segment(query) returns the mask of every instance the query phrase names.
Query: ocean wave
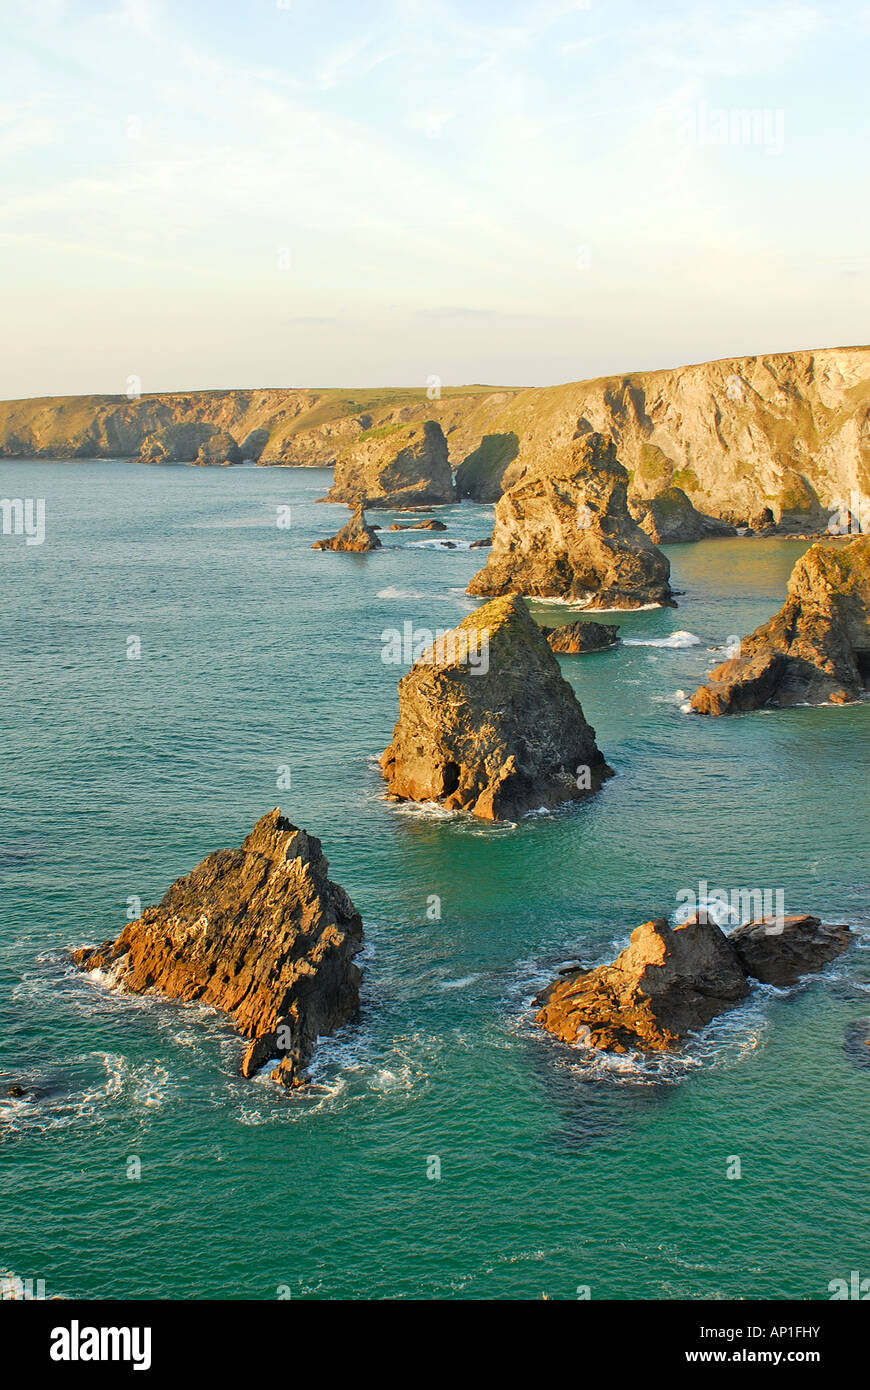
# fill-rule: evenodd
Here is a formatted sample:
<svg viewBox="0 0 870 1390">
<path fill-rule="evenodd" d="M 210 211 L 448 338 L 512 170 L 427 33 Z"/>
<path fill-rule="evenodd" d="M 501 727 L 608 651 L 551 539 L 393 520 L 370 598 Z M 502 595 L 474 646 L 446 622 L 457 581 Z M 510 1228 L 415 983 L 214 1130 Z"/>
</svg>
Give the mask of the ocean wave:
<svg viewBox="0 0 870 1390">
<path fill-rule="evenodd" d="M 696 635 L 684 630 L 680 630 L 665 638 L 623 638 L 623 644 L 629 646 L 651 647 L 669 649 L 683 649 L 701 645 L 701 639 Z"/>
</svg>

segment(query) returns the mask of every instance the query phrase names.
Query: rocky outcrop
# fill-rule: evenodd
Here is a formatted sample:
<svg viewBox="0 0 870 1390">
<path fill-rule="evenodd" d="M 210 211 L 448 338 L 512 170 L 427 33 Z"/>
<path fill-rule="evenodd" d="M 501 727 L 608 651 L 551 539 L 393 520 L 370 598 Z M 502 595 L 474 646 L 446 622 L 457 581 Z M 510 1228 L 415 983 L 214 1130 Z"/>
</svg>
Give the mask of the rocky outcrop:
<svg viewBox="0 0 870 1390">
<path fill-rule="evenodd" d="M 796 984 L 802 975 L 817 970 L 847 948 L 852 936 L 847 926 L 823 926 L 817 917 L 803 916 L 747 924 L 727 936 L 704 914 L 672 929 L 663 917 L 644 923 L 631 934 L 629 946 L 612 963 L 589 970 L 572 967 L 564 971 L 538 998 L 537 1024 L 564 1042 L 620 1053 L 635 1049 L 658 1051 L 674 1049 L 685 1036 L 741 1002 L 749 992 L 748 977 L 784 986 Z"/>
<path fill-rule="evenodd" d="M 537 1023 L 563 1041 L 618 1052 L 639 1048 L 657 1052 L 675 1047 L 686 1033 L 699 1028 L 746 997 L 750 989 L 735 948 L 713 922 L 694 920 L 672 929 L 665 918 L 645 922 L 632 932 L 629 945 L 612 964 L 587 971 L 577 969 L 556 980 L 541 996 Z"/>
<path fill-rule="evenodd" d="M 363 501 L 368 507 L 393 508 L 441 504 L 455 501 L 455 493 L 446 440 L 439 424 L 431 419 L 421 424 L 400 425 L 367 431 L 336 461 L 334 483 L 326 499 L 355 505 Z"/>
<path fill-rule="evenodd" d="M 311 549 L 357 552 L 366 552 L 381 548 L 381 543 L 376 533 L 376 529 L 367 523 L 362 505 L 356 507 L 350 520 L 334 537 L 316 541 Z"/>
<path fill-rule="evenodd" d="M 555 628 L 542 627 L 542 633 L 546 636 L 552 651 L 561 654 L 580 654 L 600 651 L 618 644 L 619 625 L 602 624 L 597 622 L 580 620 Z"/>
<path fill-rule="evenodd" d="M 193 462 L 198 466 L 224 466 L 242 463 L 242 455 L 239 447 L 231 434 L 225 431 L 217 431 L 207 438 L 199 449 Z"/>
<path fill-rule="evenodd" d="M 362 945 L 362 920 L 344 889 L 330 880 L 319 840 L 293 825 L 276 808 L 260 819 L 238 850 L 221 850 L 208 855 L 196 869 L 173 884 L 160 903 L 126 925 L 116 940 L 72 953 L 80 969 L 103 972 L 115 987 L 138 994 L 157 989 L 169 997 L 211 1005 L 226 1012 L 250 1043 L 242 1064 L 243 1075 L 250 1076 L 272 1059 L 278 1061 L 271 1078 L 286 1087 L 305 1084 L 304 1070 L 316 1039 L 348 1021 L 358 1009 L 360 972 L 353 959 Z"/>
<path fill-rule="evenodd" d="M 458 496 L 485 503 L 497 501 L 505 490 L 505 478 L 509 467 L 517 458 L 519 451 L 519 438 L 514 431 L 485 435 L 479 446 L 463 459 L 456 472 L 456 485 Z"/>
<path fill-rule="evenodd" d="M 214 426 L 196 422 L 181 422 L 150 434 L 143 440 L 138 453 L 138 461 L 148 463 L 158 464 L 184 462 L 192 462 L 214 432 Z"/>
<path fill-rule="evenodd" d="M 590 795 L 610 773 L 571 686 L 565 681 L 549 645 L 519 595 L 486 604 L 436 641 L 399 683 L 399 715 L 391 743 L 379 761 L 391 795 L 405 801 L 436 802 L 451 810 L 465 810 L 485 820 L 514 820 L 531 810 Z"/>
<path fill-rule="evenodd" d="M 392 531 L 423 530 L 436 531 L 443 531 L 447 529 L 446 524 L 436 519 L 428 519 L 413 523 L 406 524 L 398 523 L 394 523 L 390 525 L 388 529 Z"/>
<path fill-rule="evenodd" d="M 714 668 L 708 682 L 692 694 L 691 707 L 700 714 L 720 715 L 758 708 L 766 704 L 785 706 L 801 703 L 843 703 L 858 697 L 870 682 L 870 536 L 859 536 L 847 544 L 813 545 L 797 562 L 788 583 L 786 602 L 777 614 L 741 642 L 740 653 Z"/>
<path fill-rule="evenodd" d="M 480 595 L 503 594 L 518 591 L 529 596 L 564 599 L 596 609 L 635 608 L 670 600 L 669 561 L 631 517 L 627 505 L 628 475 L 617 459 L 613 441 L 597 433 L 578 432 L 568 459 L 516 484 L 496 503 L 492 550 L 484 569 L 472 579 L 467 592 Z"/>
<path fill-rule="evenodd" d="M 818 917 L 805 914 L 787 917 L 774 922 L 756 921 L 739 927 L 729 935 L 746 974 L 761 982 L 781 987 L 792 987 L 804 975 L 816 973 L 847 949 L 852 938 L 849 925 L 823 924 Z"/>
<path fill-rule="evenodd" d="M 672 486 L 653 496 L 646 498 L 633 494 L 629 496 L 628 503 L 630 514 L 657 545 L 699 541 L 708 538 L 737 535 L 736 528 L 727 522 L 706 515 L 696 510 L 684 490 Z"/>
</svg>

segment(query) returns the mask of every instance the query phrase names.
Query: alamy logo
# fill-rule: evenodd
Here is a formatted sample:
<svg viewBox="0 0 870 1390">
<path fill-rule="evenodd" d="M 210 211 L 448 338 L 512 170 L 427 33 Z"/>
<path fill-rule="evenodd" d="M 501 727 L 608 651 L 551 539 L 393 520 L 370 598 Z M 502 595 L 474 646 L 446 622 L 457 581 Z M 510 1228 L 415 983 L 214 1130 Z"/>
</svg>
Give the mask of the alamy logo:
<svg viewBox="0 0 870 1390">
<path fill-rule="evenodd" d="M 438 666 L 452 667 L 458 665 L 467 666 L 471 675 L 486 674 L 489 669 L 489 630 L 468 629 L 442 630 L 433 631 L 427 628 L 416 628 L 411 621 L 405 621 L 402 629 L 385 629 L 381 635 L 382 648 L 381 657 L 383 663 L 410 666 L 418 662 Z"/>
<path fill-rule="evenodd" d="M 784 929 L 785 905 L 783 889 L 737 887 L 729 890 L 709 887 L 706 880 L 700 880 L 696 887 L 680 890 L 676 893 L 678 922 L 683 923 L 697 916 L 702 921 L 711 920 L 716 926 L 739 925 L 747 921 L 764 922 L 767 935 L 781 935 Z"/>
<path fill-rule="evenodd" d="M 27 545 L 41 545 L 45 538 L 45 498 L 0 499 L 0 519 L 2 519 L 2 535 L 7 536 L 25 536 Z"/>
<path fill-rule="evenodd" d="M 4 1273 L 0 1278 L 0 1300 L 7 1301 L 43 1301 L 46 1297 L 44 1279 L 23 1279 L 18 1276 Z"/>
<path fill-rule="evenodd" d="M 78 1320 L 73 1319 L 68 1327 L 55 1327 L 51 1333 L 50 1358 L 57 1362 L 91 1361 L 118 1361 L 133 1362 L 133 1370 L 148 1370 L 151 1365 L 151 1328 L 144 1328 L 80 1326 Z"/>
<path fill-rule="evenodd" d="M 678 133 L 680 143 L 701 146 L 757 147 L 763 149 L 765 154 L 777 156 L 783 153 L 785 138 L 785 114 L 782 108 L 740 108 L 710 107 L 703 100 L 694 108 L 686 112 L 681 121 Z"/>
<path fill-rule="evenodd" d="M 851 1270 L 849 1280 L 839 1277 L 831 1280 L 827 1286 L 832 1300 L 843 1300 L 866 1301 L 870 1300 L 870 1278 L 861 1278 L 859 1270 Z"/>
</svg>

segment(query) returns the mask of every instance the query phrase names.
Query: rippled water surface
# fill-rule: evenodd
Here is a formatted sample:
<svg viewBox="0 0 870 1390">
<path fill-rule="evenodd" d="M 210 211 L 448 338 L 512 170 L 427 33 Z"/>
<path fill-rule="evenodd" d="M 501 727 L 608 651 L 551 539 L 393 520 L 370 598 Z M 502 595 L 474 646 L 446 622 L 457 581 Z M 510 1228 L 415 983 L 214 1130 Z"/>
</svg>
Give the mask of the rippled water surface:
<svg viewBox="0 0 870 1390">
<path fill-rule="evenodd" d="M 682 708 L 730 635 L 749 631 L 778 607 L 800 542 L 733 540 L 669 548 L 680 608 L 619 615 L 624 646 L 562 663 L 617 775 L 589 804 L 499 827 L 385 803 L 375 760 L 391 737 L 400 669 L 380 659 L 387 628 L 449 628 L 474 606 L 463 590 L 486 556 L 466 544 L 490 530 L 492 509 L 466 504 L 447 510 L 444 535 L 383 534 L 384 551 L 364 556 L 311 552 L 311 541 L 339 529 L 347 510 L 317 503 L 331 480 L 325 470 L 160 468 L 81 462 L 0 465 L 2 496 L 46 498 L 46 542 L 0 537 L 3 767 L 0 818 L 0 1265 L 71 1295 L 273 1298 L 282 1286 L 294 1297 L 572 1297 L 586 1284 L 597 1298 L 827 1297 L 828 1281 L 870 1266 L 867 1200 L 870 1002 L 866 752 L 870 705 L 782 711 L 704 722 Z M 310 1092 L 291 1096 L 237 1076 L 242 1043 L 218 1014 L 155 999 L 125 999 L 68 970 L 67 950 L 118 933 L 133 896 L 148 904 L 213 848 L 238 844 L 258 816 L 275 804 L 322 838 L 333 872 L 362 910 L 367 936 L 363 1018 L 320 1047 Z M 810 909 L 858 927 L 856 946 L 821 976 L 791 993 L 762 988 L 670 1060 L 586 1059 L 533 1028 L 530 998 L 563 959 L 605 960 L 643 919 L 675 911 L 677 892 L 705 879 L 710 886 L 782 888 L 788 910 Z M 276 789 L 280 767 L 291 768 L 292 790 Z M 277 527 L 277 507 L 290 504 L 291 528 Z M 537 605 L 536 617 L 559 620 L 566 611 Z M 4 1096 L 15 1081 L 28 1087 L 27 1100 Z"/>
</svg>

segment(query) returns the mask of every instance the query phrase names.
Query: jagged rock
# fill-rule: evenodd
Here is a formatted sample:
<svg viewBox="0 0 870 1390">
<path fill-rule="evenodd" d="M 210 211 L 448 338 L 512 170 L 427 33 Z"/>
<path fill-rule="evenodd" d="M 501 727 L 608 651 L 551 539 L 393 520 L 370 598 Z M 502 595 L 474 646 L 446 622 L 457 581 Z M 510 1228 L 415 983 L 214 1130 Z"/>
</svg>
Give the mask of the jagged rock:
<svg viewBox="0 0 870 1390">
<path fill-rule="evenodd" d="M 242 462 L 242 454 L 232 435 L 224 431 L 217 431 L 208 437 L 200 447 L 193 462 L 198 466 L 219 466 L 234 465 Z"/>
<path fill-rule="evenodd" d="M 738 533 L 734 526 L 726 522 L 697 511 L 684 491 L 678 487 L 672 486 L 651 497 L 641 497 L 636 494 L 629 495 L 628 504 L 631 515 L 657 545 L 696 541 L 713 537 L 734 536 Z"/>
<path fill-rule="evenodd" d="M 363 506 L 358 505 L 349 521 L 334 537 L 315 542 L 312 548 L 318 550 L 329 550 L 359 552 L 366 552 L 381 548 L 381 542 L 375 533 L 378 528 L 369 526 L 366 521 Z"/>
<path fill-rule="evenodd" d="M 271 1059 L 279 1059 L 271 1079 L 289 1087 L 305 1084 L 304 1068 L 317 1038 L 347 1022 L 358 1009 L 360 972 L 353 959 L 362 945 L 362 920 L 345 890 L 330 880 L 320 841 L 292 824 L 275 808 L 257 822 L 239 850 L 221 850 L 208 855 L 190 874 L 175 881 L 157 907 L 148 907 L 137 920 L 127 924 L 115 941 L 73 952 L 73 960 L 82 970 L 103 970 L 116 987 L 139 994 L 155 988 L 170 997 L 211 1005 L 228 1013 L 239 1031 L 251 1040 L 242 1064 L 243 1075 L 250 1076 Z"/>
<path fill-rule="evenodd" d="M 599 651 L 617 645 L 619 625 L 603 624 L 588 620 L 579 620 L 554 629 L 546 627 L 541 628 L 554 652 L 564 654 L 580 654 Z"/>
<path fill-rule="evenodd" d="M 531 596 L 567 599 L 597 609 L 641 607 L 670 601 L 669 561 L 631 517 L 627 505 L 628 475 L 617 459 L 613 441 L 595 432 L 577 435 L 570 457 L 544 474 L 527 475 L 496 503 L 492 550 L 485 567 L 472 579 L 467 592 L 484 595 L 518 592 Z"/>
<path fill-rule="evenodd" d="M 468 811 L 486 820 L 515 819 L 540 806 L 550 807 L 593 793 L 611 773 L 595 743 L 595 735 L 545 639 L 521 597 L 514 595 L 484 605 L 426 651 L 399 684 L 399 716 L 391 743 L 381 758 L 381 769 L 392 795 L 403 800 L 439 802 L 448 809 Z"/>
<path fill-rule="evenodd" d="M 740 653 L 713 669 L 708 682 L 693 693 L 690 705 L 699 714 L 721 715 L 771 704 L 786 706 L 801 703 L 846 702 L 859 696 L 870 680 L 870 536 L 859 536 L 844 546 L 814 544 L 797 562 L 788 583 L 786 602 L 778 613 L 741 642 Z"/>
<path fill-rule="evenodd" d="M 745 973 L 759 981 L 781 987 L 793 986 L 803 975 L 817 972 L 847 949 L 853 937 L 848 925 L 823 924 L 818 917 L 806 914 L 768 921 L 754 921 L 739 927 L 728 937 L 735 947 Z"/>
<path fill-rule="evenodd" d="M 781 986 L 794 985 L 802 975 L 816 971 L 843 952 L 852 940 L 849 926 L 824 926 L 816 916 L 804 915 L 748 923 L 726 936 L 706 912 L 672 929 L 663 917 L 643 924 L 631 934 L 629 945 L 612 964 L 586 971 L 581 967 L 566 967 L 535 1001 L 541 1006 L 535 1021 L 563 1041 L 616 1052 L 637 1048 L 652 1051 L 673 1049 L 685 1035 L 741 1002 L 749 992 L 747 977 Z"/>
<path fill-rule="evenodd" d="M 26 1089 L 19 1084 L 14 1084 L 7 1089 L 6 1094 L 12 1098 L 24 1098 L 27 1094 Z"/>
<path fill-rule="evenodd" d="M 362 433 L 336 460 L 334 482 L 326 500 L 345 502 L 353 506 L 362 502 L 369 508 L 425 507 L 455 501 L 455 490 L 448 457 L 447 443 L 440 425 L 432 419 L 422 423 L 394 424 Z"/>
<path fill-rule="evenodd" d="M 156 464 L 182 462 L 193 462 L 201 448 L 215 431 L 215 426 L 199 422 L 180 422 L 167 427 L 147 436 L 143 441 L 138 452 L 137 461 Z"/>
<path fill-rule="evenodd" d="M 470 543 L 469 549 L 488 548 L 492 547 L 492 536 L 488 537 L 477 539 Z"/>
<path fill-rule="evenodd" d="M 612 964 L 587 971 L 580 969 L 557 978 L 535 1001 L 542 1005 L 535 1021 L 563 1041 L 618 1052 L 639 1048 L 656 1052 L 674 1048 L 685 1034 L 700 1027 L 744 999 L 750 990 L 735 947 L 713 922 L 693 920 L 672 929 L 665 918 L 659 918 L 642 924 L 632 932 L 629 945 Z"/>
</svg>

